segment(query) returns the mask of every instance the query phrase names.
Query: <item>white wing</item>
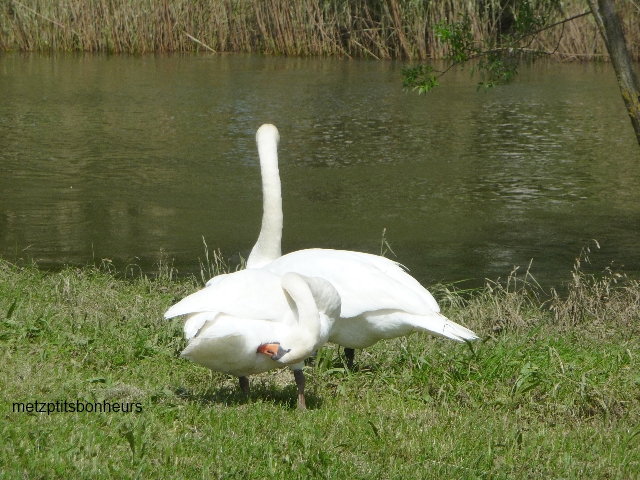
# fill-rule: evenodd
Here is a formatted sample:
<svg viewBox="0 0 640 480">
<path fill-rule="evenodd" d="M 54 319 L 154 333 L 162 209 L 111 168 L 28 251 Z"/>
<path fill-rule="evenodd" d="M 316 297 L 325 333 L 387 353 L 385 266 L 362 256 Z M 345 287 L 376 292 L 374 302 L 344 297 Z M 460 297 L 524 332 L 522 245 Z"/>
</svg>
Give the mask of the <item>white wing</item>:
<svg viewBox="0 0 640 480">
<path fill-rule="evenodd" d="M 287 272 L 294 272 L 304 275 L 325 278 L 336 288 L 342 300 L 341 318 L 355 317 L 365 312 L 380 310 L 399 310 L 418 315 L 440 311 L 437 303 L 430 293 L 396 263 L 383 257 L 358 252 L 324 249 L 308 249 L 290 253 L 275 260 L 262 268 L 281 275 Z"/>
<path fill-rule="evenodd" d="M 192 338 L 207 321 L 214 321 L 217 316 L 222 313 L 234 317 L 274 321 L 290 324 L 296 323 L 292 301 L 286 296 L 281 284 L 281 276 L 268 271 L 259 269 L 250 269 L 215 277 L 207 283 L 207 287 L 190 295 L 171 307 L 165 314 L 165 318 L 171 318 L 181 315 L 189 315 L 184 329 L 186 338 Z"/>
</svg>

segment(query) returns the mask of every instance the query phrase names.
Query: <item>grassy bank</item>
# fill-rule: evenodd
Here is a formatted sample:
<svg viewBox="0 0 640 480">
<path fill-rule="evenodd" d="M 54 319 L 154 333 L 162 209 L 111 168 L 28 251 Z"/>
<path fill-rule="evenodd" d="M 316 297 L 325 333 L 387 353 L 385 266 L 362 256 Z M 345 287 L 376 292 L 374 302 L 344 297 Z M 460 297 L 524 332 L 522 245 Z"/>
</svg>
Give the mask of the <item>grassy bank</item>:
<svg viewBox="0 0 640 480">
<path fill-rule="evenodd" d="M 307 370 L 308 412 L 297 411 L 292 375 L 286 370 L 252 377 L 252 394 L 247 400 L 238 393 L 235 379 L 208 371 L 176 356 L 184 346 L 180 321 L 166 322 L 161 316 L 169 305 L 200 286 L 195 279 L 174 280 L 166 272 L 152 280 L 147 278 L 119 279 L 103 268 L 69 269 L 53 274 L 0 262 L 0 465 L 6 478 L 98 477 L 281 478 L 638 478 L 640 472 L 640 285 L 636 282 L 615 283 L 613 275 L 598 280 L 576 271 L 567 294 L 541 306 L 536 289 L 512 276 L 506 284 L 495 283 L 465 298 L 443 287 L 436 290 L 446 314 L 478 331 L 483 340 L 470 347 L 419 335 L 382 343 L 357 354 L 354 372 L 344 371 L 338 349 L 327 345 Z M 14 413 L 13 402 L 37 402 L 131 403 L 139 405 L 139 413 Z"/>
<path fill-rule="evenodd" d="M 0 0 L 0 49 L 27 51 L 71 51 L 127 53 L 212 51 L 221 52 L 256 52 L 291 55 L 335 55 L 355 57 L 424 59 L 428 57 L 440 58 L 447 53 L 434 35 L 432 26 L 444 20 L 456 21 L 466 14 L 470 15 L 476 40 L 481 38 L 485 30 L 495 23 L 500 4 L 498 0 L 465 2 L 461 0 L 447 2 L 398 0 L 371 1 L 361 0 L 299 0 L 293 3 L 285 0 L 179 0 L 175 1 L 155 0 Z M 551 29 L 540 33 L 531 48 L 553 51 L 557 44 L 556 56 L 563 58 L 599 58 L 607 52 L 590 15 L 568 23 L 564 27 Z M 618 2 L 632 56 L 640 60 L 640 13 L 632 1 Z M 565 15 L 556 15 L 555 21 L 583 12 L 588 8 L 584 0 L 569 0 L 562 3 Z"/>
</svg>

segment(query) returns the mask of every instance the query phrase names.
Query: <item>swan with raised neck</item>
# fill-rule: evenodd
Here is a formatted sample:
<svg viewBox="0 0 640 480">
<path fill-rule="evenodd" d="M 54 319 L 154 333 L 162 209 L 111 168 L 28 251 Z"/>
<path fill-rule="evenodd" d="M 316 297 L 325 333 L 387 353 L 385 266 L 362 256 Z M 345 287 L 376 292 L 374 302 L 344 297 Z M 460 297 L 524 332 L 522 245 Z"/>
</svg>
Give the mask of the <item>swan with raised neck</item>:
<svg viewBox="0 0 640 480">
<path fill-rule="evenodd" d="M 260 157 L 263 186 L 263 209 L 262 230 L 247 262 L 247 268 L 262 268 L 281 275 L 292 271 L 310 277 L 321 277 L 333 284 L 342 299 L 342 309 L 329 337 L 329 341 L 344 346 L 348 366 L 352 367 L 354 348 L 365 348 L 380 340 L 403 336 L 419 331 L 460 341 L 474 340 L 478 338 L 474 332 L 448 319 L 440 313 L 440 308 L 431 294 L 398 263 L 380 256 L 351 251 L 318 249 L 300 250 L 281 257 L 281 245 L 283 221 L 281 188 L 277 162 L 277 150 L 279 135 L 275 126 L 267 124 L 259 128 L 256 137 Z"/>
</svg>

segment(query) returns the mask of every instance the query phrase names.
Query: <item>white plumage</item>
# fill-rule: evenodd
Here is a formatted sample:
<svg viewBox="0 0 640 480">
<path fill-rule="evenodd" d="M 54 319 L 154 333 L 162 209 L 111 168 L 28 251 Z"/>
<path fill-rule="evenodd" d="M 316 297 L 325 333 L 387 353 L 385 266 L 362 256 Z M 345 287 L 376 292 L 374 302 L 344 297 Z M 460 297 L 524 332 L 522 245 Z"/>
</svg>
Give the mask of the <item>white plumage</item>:
<svg viewBox="0 0 640 480">
<path fill-rule="evenodd" d="M 263 216 L 260 236 L 247 261 L 247 268 L 261 268 L 279 274 L 293 272 L 326 279 L 337 289 L 342 301 L 341 317 L 334 324 L 329 340 L 351 350 L 369 346 L 382 339 L 388 339 L 420 331 L 460 341 L 477 339 L 475 333 L 443 316 L 433 296 L 397 263 L 383 257 L 359 252 L 323 249 L 303 250 L 280 256 L 283 219 L 277 148 L 280 136 L 274 125 L 262 125 L 256 135 L 261 166 L 263 197 Z"/>
<path fill-rule="evenodd" d="M 304 377 L 302 373 L 303 361 L 312 354 L 327 341 L 334 321 L 340 313 L 340 297 L 330 283 L 320 278 L 309 278 L 290 272 L 281 276 L 265 270 L 249 269 L 230 274 L 217 276 L 209 282 L 209 286 L 183 299 L 165 313 L 165 319 L 186 314 L 185 333 L 190 342 L 181 355 L 212 370 L 238 376 L 244 392 L 249 391 L 246 376 L 289 365 L 294 372 L 299 392 L 299 407 L 304 408 Z"/>
</svg>

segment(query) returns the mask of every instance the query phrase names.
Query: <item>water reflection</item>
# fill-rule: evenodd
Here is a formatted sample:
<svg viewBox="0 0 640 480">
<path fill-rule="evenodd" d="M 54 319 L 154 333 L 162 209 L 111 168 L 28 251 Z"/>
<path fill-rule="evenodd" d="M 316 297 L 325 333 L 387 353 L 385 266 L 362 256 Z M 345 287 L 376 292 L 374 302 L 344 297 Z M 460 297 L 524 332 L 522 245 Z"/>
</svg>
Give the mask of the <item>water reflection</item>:
<svg viewBox="0 0 640 480">
<path fill-rule="evenodd" d="M 640 177 L 637 173 L 638 150 L 609 66 L 540 64 L 522 73 L 516 83 L 485 93 L 476 91 L 467 71 L 458 73 L 427 97 L 404 94 L 400 89 L 398 63 L 324 59 L 278 59 L 253 56 L 131 57 L 4 55 L 0 61 L 0 256 L 10 260 L 31 256 L 46 268 L 110 257 L 120 266 L 132 261 L 151 270 L 161 250 L 170 255 L 181 273 L 195 271 L 203 254 L 202 239 L 230 254 L 249 251 L 260 229 L 261 191 L 254 135 L 259 124 L 273 121 L 281 131 L 281 168 L 285 214 L 284 251 L 317 246 L 379 252 L 381 231 L 385 228 L 394 251 L 421 281 L 473 279 L 475 284 L 507 274 L 514 264 L 527 265 L 533 257 L 533 273 L 543 284 L 556 284 L 567 278 L 574 257 L 592 237 L 604 246 L 596 261 L 624 263 L 626 272 L 640 272 L 640 254 L 636 246 L 640 224 Z"/>
</svg>

